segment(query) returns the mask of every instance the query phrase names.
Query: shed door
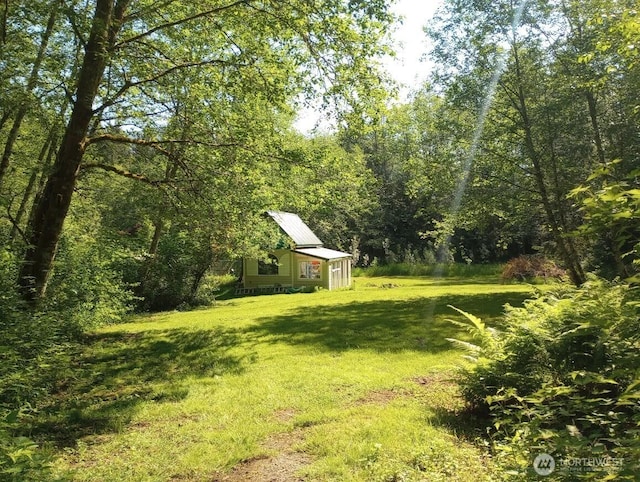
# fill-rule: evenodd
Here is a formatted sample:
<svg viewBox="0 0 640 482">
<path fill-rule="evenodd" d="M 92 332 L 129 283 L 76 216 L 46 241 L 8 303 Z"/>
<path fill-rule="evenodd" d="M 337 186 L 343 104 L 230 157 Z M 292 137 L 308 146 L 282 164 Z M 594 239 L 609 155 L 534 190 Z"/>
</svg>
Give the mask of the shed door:
<svg viewBox="0 0 640 482">
<path fill-rule="evenodd" d="M 330 264 L 330 268 L 331 272 L 329 289 L 337 289 L 343 287 L 343 283 L 342 264 L 340 261 L 335 261 Z"/>
</svg>

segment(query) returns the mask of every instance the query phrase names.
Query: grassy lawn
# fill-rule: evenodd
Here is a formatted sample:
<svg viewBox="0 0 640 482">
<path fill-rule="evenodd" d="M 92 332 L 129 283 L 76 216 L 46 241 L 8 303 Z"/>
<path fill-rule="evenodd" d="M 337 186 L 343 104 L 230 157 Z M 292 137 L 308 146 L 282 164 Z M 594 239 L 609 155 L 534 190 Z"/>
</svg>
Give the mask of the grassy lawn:
<svg viewBox="0 0 640 482">
<path fill-rule="evenodd" d="M 127 324 L 109 327 L 91 334 L 84 352 L 78 354 L 54 401 L 42 410 L 34 434 L 54 440 L 57 454 L 56 471 L 72 471 L 73 480 L 110 481 L 191 481 L 300 480 L 370 481 L 381 480 L 492 480 L 492 464 L 471 441 L 470 422 L 455 414 L 460 407 L 455 385 L 449 379 L 461 357 L 444 338 L 465 336 L 445 319 L 459 316 L 445 305 L 451 304 L 499 324 L 503 303 L 519 304 L 531 291 L 524 285 L 501 285 L 488 280 L 397 278 L 357 278 L 355 290 L 239 298 L 220 302 L 210 309 L 140 317 Z"/>
</svg>

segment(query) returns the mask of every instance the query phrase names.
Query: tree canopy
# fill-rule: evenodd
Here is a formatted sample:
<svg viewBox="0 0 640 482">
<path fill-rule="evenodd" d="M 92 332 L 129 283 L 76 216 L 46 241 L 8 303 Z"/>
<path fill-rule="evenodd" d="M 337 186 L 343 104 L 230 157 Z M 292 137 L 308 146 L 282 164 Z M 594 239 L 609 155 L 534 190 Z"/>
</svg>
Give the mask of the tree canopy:
<svg viewBox="0 0 640 482">
<path fill-rule="evenodd" d="M 637 234 L 630 217 L 605 220 L 592 207 L 614 193 L 633 198 L 638 168 L 638 21 L 633 2 L 565 1 L 508 2 L 446 1 L 425 30 L 434 73 L 406 102 L 389 104 L 394 89 L 380 59 L 388 52 L 394 19 L 386 2 L 332 1 L 327 2 L 211 1 L 203 2 L 120 0 L 8 3 L 2 7 L 0 126 L 3 142 L 0 185 L 4 234 L 20 271 L 17 277 L 23 298 L 34 301 L 44 299 L 47 286 L 64 267 L 82 233 L 90 233 L 97 253 L 105 245 L 118 261 L 105 256 L 106 269 L 144 300 L 171 298 L 170 306 L 191 299 L 214 261 L 260 253 L 271 235 L 260 214 L 269 208 L 296 211 L 313 224 L 328 244 L 354 253 L 357 264 L 402 261 L 497 262 L 538 251 L 557 259 L 578 285 L 590 270 L 629 277 L 635 273 L 633 249 Z M 338 128 L 330 134 L 298 134 L 292 126 L 298 111 L 318 97 Z M 169 280 L 179 258 L 184 281 L 177 286 Z"/>
<path fill-rule="evenodd" d="M 7 185 L 6 179 L 14 152 L 24 154 L 27 168 L 42 170 L 44 163 L 22 150 L 22 145 L 36 146 L 48 138 L 55 155 L 23 232 L 28 248 L 21 267 L 20 282 L 24 296 L 36 300 L 43 296 L 74 193 L 85 172 L 98 169 L 190 196 L 207 194 L 206 200 L 229 205 L 234 203 L 224 192 L 213 193 L 215 179 L 232 171 L 251 179 L 252 170 L 272 159 L 289 162 L 280 155 L 282 136 L 290 127 L 295 105 L 310 96 L 323 96 L 327 107 L 334 106 L 336 115 L 367 116 L 368 106 L 382 100 L 384 82 L 374 59 L 385 51 L 385 36 L 390 17 L 383 2 L 299 2 L 209 1 L 205 2 L 110 0 L 90 2 L 50 2 L 46 5 L 30 6 L 13 3 L 5 5 L 3 56 L 7 63 L 3 110 L 4 122 L 13 124 L 7 135 L 0 176 L 9 200 L 22 188 Z M 25 88 L 19 87 L 24 77 L 30 78 Z"/>
</svg>

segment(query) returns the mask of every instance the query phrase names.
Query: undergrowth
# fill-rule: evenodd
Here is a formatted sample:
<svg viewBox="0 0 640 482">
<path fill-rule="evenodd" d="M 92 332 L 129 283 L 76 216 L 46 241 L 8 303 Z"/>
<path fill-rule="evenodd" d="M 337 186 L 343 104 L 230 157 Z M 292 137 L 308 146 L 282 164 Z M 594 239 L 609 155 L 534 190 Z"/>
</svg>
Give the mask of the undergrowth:
<svg viewBox="0 0 640 482">
<path fill-rule="evenodd" d="M 71 374 L 73 357 L 86 331 L 95 327 L 119 321 L 127 312 L 130 295 L 115 283 L 112 277 L 95 267 L 85 270 L 76 270 L 71 262 L 61 265 L 52 282 L 56 285 L 55 295 L 36 305 L 28 305 L 22 299 L 15 285 L 18 265 L 14 256 L 7 250 L 0 250 L 0 365 L 2 369 L 0 376 L 0 480 L 17 481 L 32 481 L 53 480 L 49 468 L 50 457 L 31 437 L 26 427 L 35 412 L 33 408 L 55 391 L 60 380 Z"/>
<path fill-rule="evenodd" d="M 467 314 L 467 328 L 474 336 L 473 342 L 457 343 L 467 348 L 476 364 L 461 373 L 462 392 L 470 410 L 487 416 L 487 432 L 497 460 L 506 472 L 524 480 L 535 475 L 533 461 L 539 453 L 551 454 L 557 462 L 550 480 L 634 480 L 639 468 L 640 448 L 640 323 L 636 301 L 639 292 L 622 283 L 611 283 L 593 278 L 581 288 L 563 287 L 526 302 L 522 308 L 507 307 L 504 328 L 499 332 L 493 331 L 474 316 Z M 587 461 L 597 459 L 603 462 L 596 466 Z"/>
<path fill-rule="evenodd" d="M 499 276 L 502 266 L 495 264 L 475 264 L 449 263 L 429 264 L 394 263 L 390 264 L 385 264 L 373 265 L 366 268 L 354 268 L 353 275 L 357 277 L 409 276 L 416 277 L 428 276 L 439 277 L 474 277 Z"/>
</svg>

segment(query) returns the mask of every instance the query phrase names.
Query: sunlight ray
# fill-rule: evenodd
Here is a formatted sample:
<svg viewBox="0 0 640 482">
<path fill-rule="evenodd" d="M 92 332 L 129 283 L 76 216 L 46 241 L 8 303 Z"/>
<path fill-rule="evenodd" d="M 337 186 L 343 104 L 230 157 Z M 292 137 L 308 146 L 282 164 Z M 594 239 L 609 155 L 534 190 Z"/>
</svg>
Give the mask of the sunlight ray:
<svg viewBox="0 0 640 482">
<path fill-rule="evenodd" d="M 483 100 L 471 141 L 471 144 L 466 155 L 463 160 L 462 167 L 462 175 L 454 193 L 448 213 L 454 219 L 460 210 L 463 197 L 469 182 L 474 161 L 478 153 L 487 117 L 493 103 L 499 82 L 506 68 L 509 52 L 508 48 L 504 48 L 499 51 L 494 72 L 487 88 L 486 94 Z M 511 26 L 512 31 L 516 30 L 520 23 L 527 0 L 522 0 L 517 7 L 514 13 Z M 445 258 L 451 239 L 451 234 L 445 240 L 443 249 L 439 250 L 439 263 L 447 262 Z"/>
</svg>

